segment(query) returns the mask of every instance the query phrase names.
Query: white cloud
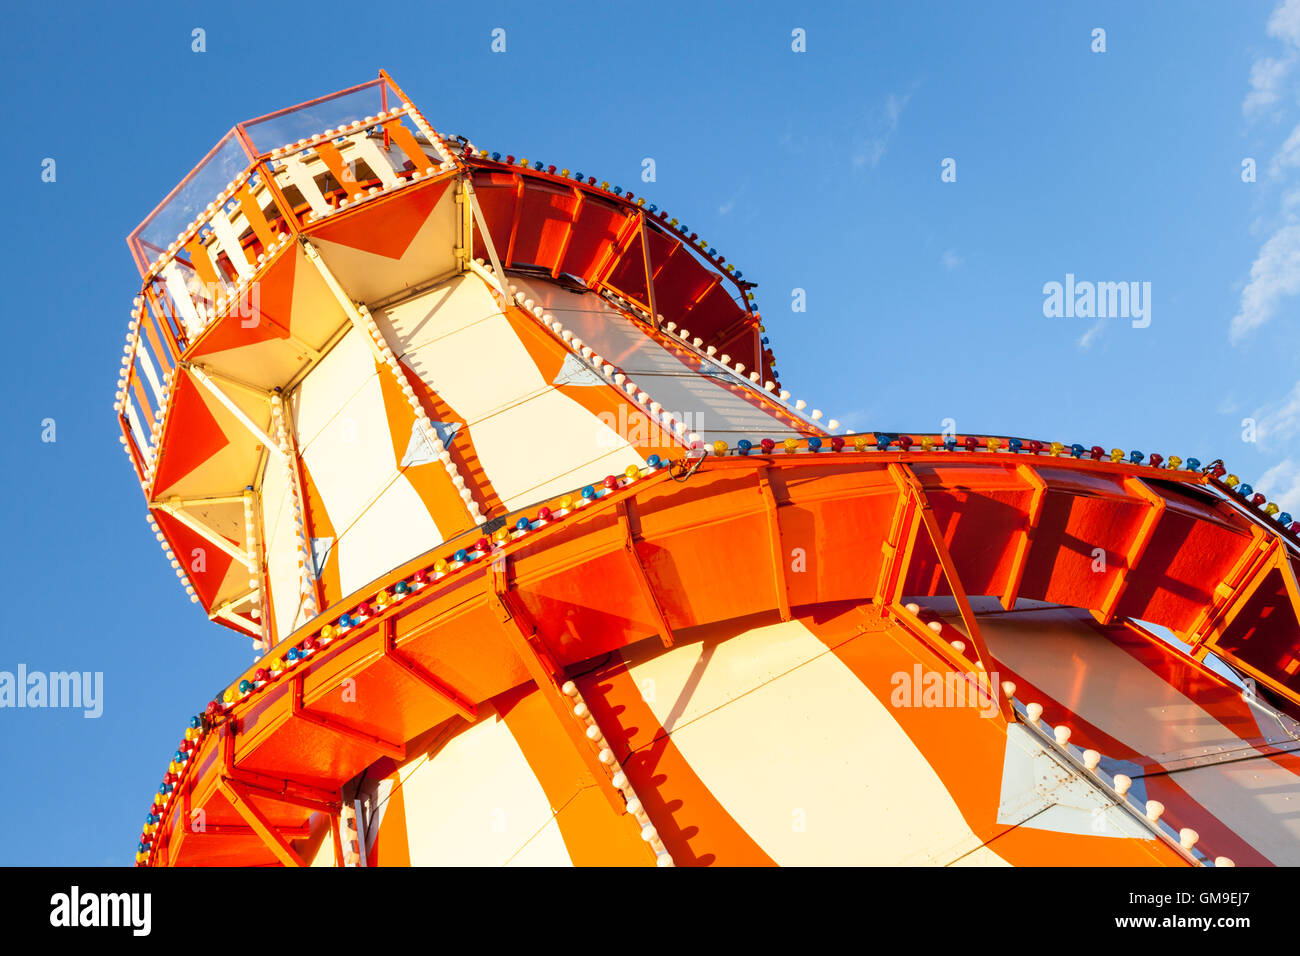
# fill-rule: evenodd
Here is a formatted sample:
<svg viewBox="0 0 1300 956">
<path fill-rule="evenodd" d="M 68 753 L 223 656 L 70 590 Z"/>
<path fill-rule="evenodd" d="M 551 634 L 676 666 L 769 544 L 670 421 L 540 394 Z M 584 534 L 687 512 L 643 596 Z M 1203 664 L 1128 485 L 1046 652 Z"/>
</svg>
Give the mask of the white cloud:
<svg viewBox="0 0 1300 956">
<path fill-rule="evenodd" d="M 1292 514 L 1300 514 L 1300 463 L 1291 458 L 1287 458 L 1267 470 L 1254 484 L 1257 491 L 1279 506 L 1279 508 Z"/>
<path fill-rule="evenodd" d="M 1279 402 L 1263 407 L 1255 412 L 1257 442 L 1261 448 L 1283 446 L 1293 443 L 1300 430 L 1300 382 L 1297 382 L 1288 395 Z"/>
<path fill-rule="evenodd" d="M 1300 125 L 1297 125 L 1280 148 L 1272 162 L 1271 171 L 1274 176 L 1278 176 L 1282 169 L 1300 166 Z"/>
<path fill-rule="evenodd" d="M 1231 321 L 1230 338 L 1234 343 L 1239 341 L 1249 332 L 1265 324 L 1274 317 L 1280 300 L 1300 292 L 1300 224 L 1292 223 L 1280 228 L 1264 243 L 1251 267 L 1250 280 L 1242 291 L 1239 310 Z"/>
<path fill-rule="evenodd" d="M 949 249 L 944 251 L 941 257 L 941 263 L 946 269 L 950 271 L 960 267 L 964 264 L 964 259 L 954 250 Z"/>
<path fill-rule="evenodd" d="M 1271 15 L 1267 28 L 1268 35 L 1280 39 L 1294 47 L 1300 47 L 1300 0 L 1283 0 Z"/>
<path fill-rule="evenodd" d="M 1268 36 L 1279 40 L 1289 48 L 1282 57 L 1261 57 L 1252 64 L 1250 80 L 1251 88 L 1243 102 L 1243 112 L 1249 117 L 1258 116 L 1277 104 L 1281 97 L 1282 86 L 1296 61 L 1296 53 L 1300 48 L 1300 0 L 1283 0 L 1272 12 L 1266 30 Z"/>
<path fill-rule="evenodd" d="M 1294 62 L 1294 57 L 1279 59 L 1266 57 L 1257 60 L 1252 64 L 1250 80 L 1251 88 L 1242 104 L 1243 113 L 1249 117 L 1258 116 L 1277 104 L 1280 98 L 1280 90 Z"/>
<path fill-rule="evenodd" d="M 883 106 L 874 111 L 869 121 L 869 131 L 865 139 L 853 150 L 852 163 L 856 169 L 865 166 L 876 167 L 885 154 L 890 140 L 897 128 L 900 117 L 910 98 L 911 94 L 900 95 L 891 93 L 886 98 Z"/>
<path fill-rule="evenodd" d="M 1076 345 L 1079 350 L 1084 351 L 1090 349 L 1103 330 L 1106 320 L 1104 318 L 1096 321 L 1078 340 Z"/>
</svg>

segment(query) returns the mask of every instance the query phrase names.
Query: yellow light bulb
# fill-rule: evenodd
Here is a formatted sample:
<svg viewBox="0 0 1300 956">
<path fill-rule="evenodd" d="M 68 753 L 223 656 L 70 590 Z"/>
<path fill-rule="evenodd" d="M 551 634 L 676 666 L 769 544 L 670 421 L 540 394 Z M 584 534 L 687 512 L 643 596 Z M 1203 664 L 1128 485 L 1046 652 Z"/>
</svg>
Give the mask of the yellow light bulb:
<svg viewBox="0 0 1300 956">
<path fill-rule="evenodd" d="M 1064 448 L 1063 444 L 1058 441 L 1053 441 L 1050 446 L 1050 454 L 1055 457 L 1060 455 Z"/>
<path fill-rule="evenodd" d="M 728 450 L 728 445 L 725 441 L 719 440 L 714 442 L 713 447 L 715 455 L 724 456 Z"/>
<path fill-rule="evenodd" d="M 787 453 L 795 453 L 799 443 L 797 439 L 793 438 L 787 438 L 783 443 L 785 449 Z"/>
<path fill-rule="evenodd" d="M 1122 449 L 1114 448 L 1110 453 L 1110 459 L 1114 462 L 1120 462 L 1124 457 L 1124 453 Z"/>
<path fill-rule="evenodd" d="M 631 479 L 639 478 L 640 471 L 639 467 L 635 465 L 629 465 L 625 470 L 625 476 Z"/>
<path fill-rule="evenodd" d="M 1265 513 L 1271 516 L 1277 514 L 1280 509 L 1275 503 L 1270 503 L 1264 508 Z"/>
<path fill-rule="evenodd" d="M 1239 479 L 1236 475 L 1230 474 L 1224 480 L 1224 484 L 1230 487 L 1236 487 L 1239 483 Z"/>
</svg>

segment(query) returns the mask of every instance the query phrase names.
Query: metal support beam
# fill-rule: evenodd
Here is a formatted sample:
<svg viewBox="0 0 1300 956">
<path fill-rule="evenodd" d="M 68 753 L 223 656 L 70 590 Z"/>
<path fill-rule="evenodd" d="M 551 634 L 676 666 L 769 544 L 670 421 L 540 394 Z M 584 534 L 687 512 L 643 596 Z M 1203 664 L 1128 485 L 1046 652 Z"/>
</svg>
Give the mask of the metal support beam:
<svg viewBox="0 0 1300 956">
<path fill-rule="evenodd" d="M 640 217 L 640 235 L 643 251 L 643 257 L 649 309 L 651 323 L 656 330 L 660 329 L 659 316 L 657 310 L 654 286 L 654 277 L 649 246 L 649 232 L 646 226 L 646 220 L 643 212 Z"/>
<path fill-rule="evenodd" d="M 188 514 L 171 502 L 163 500 L 155 502 L 153 507 L 172 517 L 246 567 L 256 563 L 248 553 L 196 518 Z"/>
<path fill-rule="evenodd" d="M 282 457 L 277 444 L 227 395 L 217 385 L 209 373 L 199 366 L 184 362 L 182 367 L 187 368 L 194 380 L 215 398 L 262 444 L 274 455 Z"/>
<path fill-rule="evenodd" d="M 891 464 L 887 467 L 903 495 L 908 495 L 914 499 L 916 514 L 926 531 L 951 590 L 968 637 L 976 653 L 979 663 L 983 665 L 981 681 L 1007 722 L 1014 722 L 1015 716 L 1010 703 L 991 677 L 991 669 L 995 663 L 982 636 L 978 623 L 932 508 L 920 482 L 908 466 L 901 464 Z M 906 568 L 899 575 L 899 581 L 905 579 Z"/>
<path fill-rule="evenodd" d="M 428 689 L 452 706 L 463 719 L 470 722 L 477 721 L 477 710 L 474 703 L 429 672 L 420 664 L 406 657 L 399 652 L 396 645 L 396 623 L 394 617 L 383 621 L 384 632 L 383 655 Z"/>
<path fill-rule="evenodd" d="M 494 270 L 496 275 L 490 280 L 496 287 L 503 301 L 503 307 L 511 303 L 511 298 L 507 290 L 505 273 L 490 234 L 473 186 L 471 175 L 467 172 L 462 176 L 474 219 L 477 224 Z M 472 257 L 472 237 L 468 243 Z"/>
<path fill-rule="evenodd" d="M 1100 623 L 1108 624 L 1113 620 L 1115 611 L 1133 573 L 1151 541 L 1166 506 L 1165 499 L 1151 491 L 1139 478 L 1125 478 L 1123 484 L 1148 502 L 1149 507 L 1139 527 L 1124 556 L 1124 564 L 1112 582 L 1108 592 L 1095 616 Z"/>
<path fill-rule="evenodd" d="M 764 466 L 758 468 L 757 473 L 760 493 L 765 503 L 765 515 L 767 524 L 776 600 L 781 622 L 789 621 L 792 617 L 786 569 L 786 557 L 781 537 L 778 509 L 778 504 L 771 486 L 769 469 Z"/>
<path fill-rule="evenodd" d="M 222 776 L 219 780 L 219 789 L 239 815 L 243 818 L 271 852 L 286 866 L 303 867 L 307 865 L 263 814 L 259 811 L 241 785 L 228 777 Z"/>
<path fill-rule="evenodd" d="M 1279 539 L 1269 537 L 1262 528 L 1252 527 L 1250 541 L 1243 550 L 1226 578 L 1216 586 L 1211 601 L 1200 613 L 1183 639 L 1189 646 L 1189 653 L 1198 660 L 1203 658 L 1207 650 L 1204 645 L 1221 634 L 1239 610 L 1252 595 L 1272 568 L 1272 562 Z"/>
<path fill-rule="evenodd" d="M 1001 599 L 1002 606 L 1008 611 L 1014 608 L 1027 563 L 1028 557 L 1042 514 L 1047 486 L 1034 468 L 1024 465 L 1017 465 L 1016 471 L 1032 488 L 1031 496 L 1024 527 L 1016 543 L 1005 589 Z"/>
<path fill-rule="evenodd" d="M 338 736 L 354 740 L 373 748 L 400 763 L 406 759 L 406 748 L 404 743 L 396 743 L 355 727 L 333 715 L 325 715 L 308 710 L 303 701 L 305 675 L 299 675 L 294 678 L 291 690 L 291 713 L 293 717 L 315 725 Z"/>
<path fill-rule="evenodd" d="M 617 510 L 619 520 L 625 535 L 624 548 L 629 557 L 633 572 L 643 599 L 659 630 L 659 636 L 664 647 L 673 647 L 674 637 L 671 627 L 655 594 L 636 546 L 639 535 L 639 520 L 635 521 L 637 528 L 632 527 L 637 516 L 634 502 L 631 498 L 618 501 Z"/>
<path fill-rule="evenodd" d="M 489 608 L 501 623 L 502 630 L 511 648 L 524 664 L 537 687 L 555 714 L 590 773 L 616 813 L 625 814 L 626 805 L 581 729 L 559 684 L 562 671 L 544 646 L 536 639 L 536 628 L 525 611 L 511 595 L 505 571 L 493 565 L 486 598 Z"/>
</svg>

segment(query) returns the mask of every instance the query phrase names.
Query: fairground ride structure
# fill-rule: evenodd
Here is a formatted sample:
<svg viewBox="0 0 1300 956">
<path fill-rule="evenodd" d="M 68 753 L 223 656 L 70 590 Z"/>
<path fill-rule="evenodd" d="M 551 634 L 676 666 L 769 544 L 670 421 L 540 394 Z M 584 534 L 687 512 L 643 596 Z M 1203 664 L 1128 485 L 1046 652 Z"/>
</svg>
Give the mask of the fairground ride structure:
<svg viewBox="0 0 1300 956">
<path fill-rule="evenodd" d="M 115 405 L 123 445 L 148 504 L 148 520 L 185 589 L 215 624 L 252 640 L 260 657 L 192 718 L 149 805 L 137 865 L 710 864 L 1064 864 L 1201 866 L 1300 863 L 1300 636 L 1296 524 L 1216 463 L 1056 441 L 974 434 L 846 433 L 782 389 L 749 281 L 695 233 L 648 201 L 583 173 L 493 152 L 438 134 L 386 73 L 372 82 L 236 126 L 128 239 L 144 282 L 130 321 Z"/>
</svg>

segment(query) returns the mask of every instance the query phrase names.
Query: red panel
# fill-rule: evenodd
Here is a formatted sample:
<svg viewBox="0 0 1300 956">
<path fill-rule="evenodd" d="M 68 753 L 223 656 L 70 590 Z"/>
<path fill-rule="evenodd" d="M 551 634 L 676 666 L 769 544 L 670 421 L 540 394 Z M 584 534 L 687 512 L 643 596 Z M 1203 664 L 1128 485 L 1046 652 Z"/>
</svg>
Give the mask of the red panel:
<svg viewBox="0 0 1300 956">
<path fill-rule="evenodd" d="M 290 332 L 293 292 L 297 255 L 291 248 L 279 257 L 254 287 L 258 290 L 256 296 L 247 295 L 238 315 L 228 315 L 204 331 L 192 354 L 196 358 L 273 339 L 288 339 Z"/>
<path fill-rule="evenodd" d="M 1281 572 L 1275 569 L 1267 574 L 1259 587 L 1216 643 L 1218 647 L 1241 658 L 1244 662 L 1292 689 L 1300 691 L 1300 627 L 1283 582 Z"/>
<path fill-rule="evenodd" d="M 512 255 L 512 263 L 536 265 L 551 269 L 559 257 L 563 240 L 568 231 L 576 198 L 572 191 L 542 183 L 529 182 L 525 192 Z"/>
<path fill-rule="evenodd" d="M 228 438 L 209 409 L 198 387 L 187 373 L 179 376 L 173 392 L 173 398 L 163 443 L 159 456 L 154 486 L 156 496 L 162 494 L 229 444 Z"/>
<path fill-rule="evenodd" d="M 426 221 L 452 180 L 444 179 L 438 182 L 405 189 L 392 199 L 382 201 L 374 206 L 361 207 L 356 213 L 327 220 L 324 224 L 307 230 L 311 236 L 393 259 L 400 259 Z M 376 216 L 367 214 L 376 209 L 380 210 L 378 218 L 382 224 L 377 227 Z"/>
<path fill-rule="evenodd" d="M 153 511 L 155 519 L 170 543 L 175 554 L 205 608 L 211 608 L 233 560 L 228 554 L 163 511 Z M 205 571 L 194 571 L 195 550 L 201 550 Z M 233 545 L 238 546 L 239 542 L 226 538 Z"/>
</svg>

